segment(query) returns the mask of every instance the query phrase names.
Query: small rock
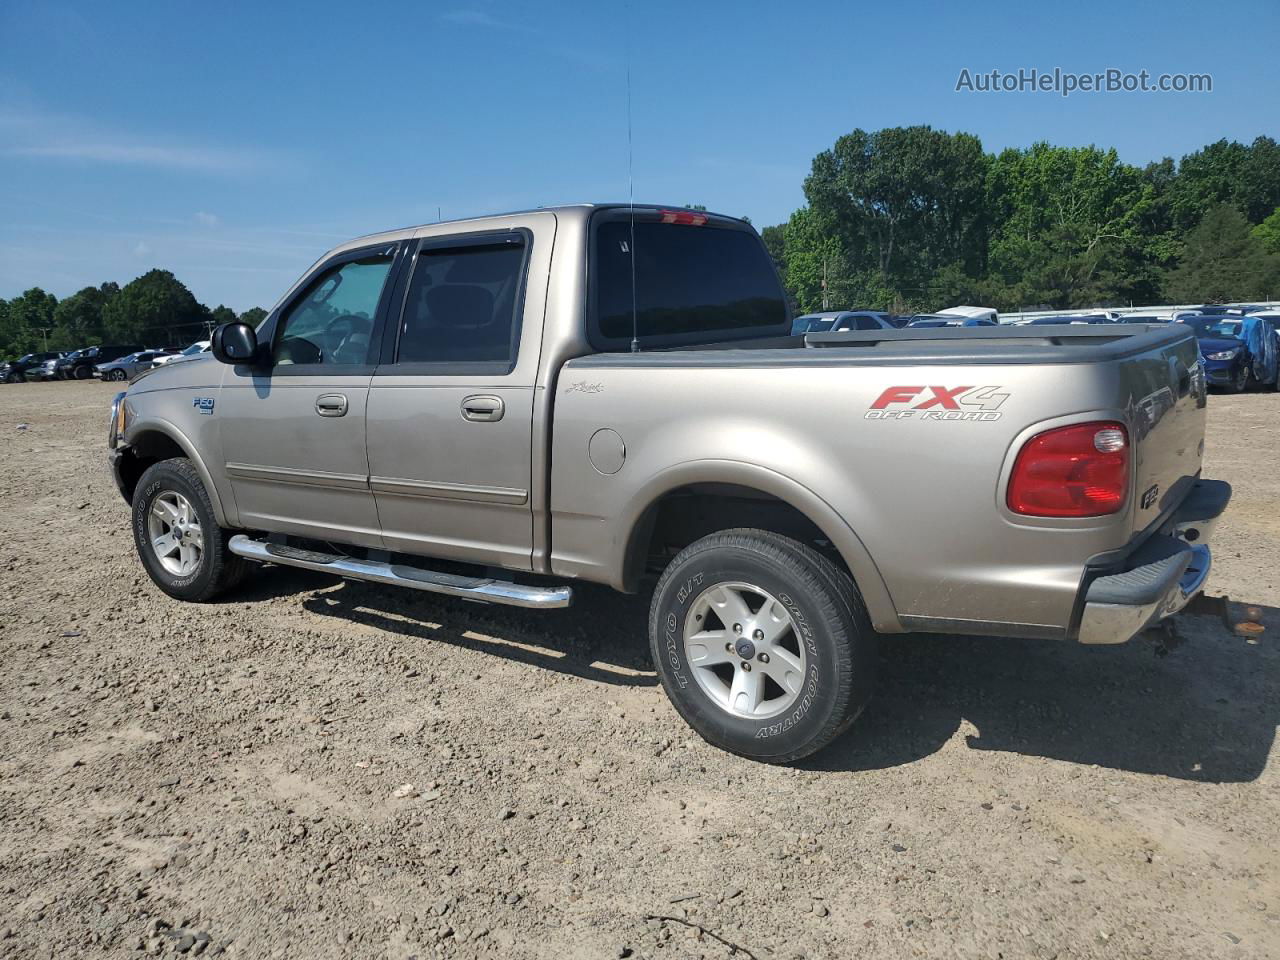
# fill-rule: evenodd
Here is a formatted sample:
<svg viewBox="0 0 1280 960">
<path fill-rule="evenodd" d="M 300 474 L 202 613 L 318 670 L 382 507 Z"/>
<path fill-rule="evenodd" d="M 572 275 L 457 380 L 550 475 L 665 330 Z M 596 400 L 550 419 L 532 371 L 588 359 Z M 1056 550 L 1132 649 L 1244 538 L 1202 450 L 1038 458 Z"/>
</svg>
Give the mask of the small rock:
<svg viewBox="0 0 1280 960">
<path fill-rule="evenodd" d="M 891 847 L 892 850 L 899 853 L 906 852 L 907 848 L 899 843 L 894 843 Z"/>
<path fill-rule="evenodd" d="M 148 697 L 145 701 L 144 705 L 146 712 L 155 712 L 158 708 L 156 703 L 152 698 Z"/>
<path fill-rule="evenodd" d="M 505 821 L 514 818 L 516 815 L 516 811 L 509 808 L 504 808 L 499 812 L 498 819 L 501 821 Z"/>
<path fill-rule="evenodd" d="M 25 431 L 29 429 L 29 424 L 25 423 L 18 423 L 16 429 L 20 431 Z"/>
<path fill-rule="evenodd" d="M 168 775 L 158 780 L 158 785 L 162 787 L 176 786 L 182 781 L 179 775 Z"/>
<path fill-rule="evenodd" d="M 980 805 L 983 810 L 989 811 L 993 810 L 993 804 L 989 802 L 985 802 Z"/>
<path fill-rule="evenodd" d="M 393 791 L 392 796 L 401 799 L 415 796 L 417 792 L 413 784 L 406 783 L 398 787 Z"/>
<path fill-rule="evenodd" d="M 292 836 L 297 839 L 302 839 L 306 837 L 307 831 L 305 825 L 297 824 L 292 828 L 291 833 Z"/>
<path fill-rule="evenodd" d="M 435 915 L 443 918 L 452 906 L 452 901 L 447 898 L 443 898 L 435 902 L 432 908 Z"/>
<path fill-rule="evenodd" d="M 504 902 L 508 905 L 515 905 L 519 903 L 521 899 L 521 894 L 514 892 L 510 892 L 504 898 Z"/>
<path fill-rule="evenodd" d="M 825 904 L 817 903 L 812 904 L 812 913 L 819 918 L 826 918 L 829 914 L 829 909 Z"/>
<path fill-rule="evenodd" d="M 728 901 L 736 898 L 742 895 L 743 889 L 739 887 L 730 887 L 725 890 L 721 896 L 722 901 Z"/>
<path fill-rule="evenodd" d="M 624 944 L 620 945 L 616 953 L 616 957 L 624 960 L 632 956 L 633 952 L 630 946 Z"/>
<path fill-rule="evenodd" d="M 1083 874 L 1077 872 L 1073 874 L 1068 878 L 1068 882 L 1074 884 L 1082 884 L 1086 882 L 1086 879 Z"/>
<path fill-rule="evenodd" d="M 195 943 L 195 938 L 190 934 L 184 934 L 175 945 L 175 950 L 180 953 L 186 953 L 191 950 Z"/>
<path fill-rule="evenodd" d="M 82 631 L 78 630 L 65 630 L 60 634 L 64 638 L 73 638 L 82 636 Z"/>
<path fill-rule="evenodd" d="M 1241 938 L 1230 932 L 1223 931 L 1223 937 L 1233 944 L 1238 944 L 1241 942 Z"/>
</svg>

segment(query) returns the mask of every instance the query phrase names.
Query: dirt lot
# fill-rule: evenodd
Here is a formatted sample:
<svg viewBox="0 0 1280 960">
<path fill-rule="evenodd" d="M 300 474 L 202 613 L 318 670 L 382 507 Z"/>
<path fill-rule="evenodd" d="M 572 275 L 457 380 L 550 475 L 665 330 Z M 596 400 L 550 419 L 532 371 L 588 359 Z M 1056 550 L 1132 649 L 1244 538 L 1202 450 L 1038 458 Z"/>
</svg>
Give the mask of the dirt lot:
<svg viewBox="0 0 1280 960">
<path fill-rule="evenodd" d="M 1237 497 L 1216 538 L 1211 594 L 1264 607 L 1265 635 L 1248 641 L 1211 616 L 1181 617 L 1187 643 L 1161 658 L 1144 642 L 1113 650 L 1000 639 L 909 637 L 884 644 L 879 695 L 852 733 L 798 771 L 758 766 L 708 748 L 682 725 L 657 686 L 644 652 L 645 601 L 587 589 L 571 611 L 523 614 L 282 570 L 262 571 L 225 603 L 185 606 L 154 590 L 134 557 L 126 510 L 105 470 L 103 443 L 111 387 L 93 382 L 0 387 L 0 957 L 133 956 L 139 951 L 251 957 L 730 957 L 1065 957 L 1280 957 L 1280 762 L 1275 741 L 1280 704 L 1280 395 L 1212 396 L 1207 473 L 1233 482 Z"/>
</svg>

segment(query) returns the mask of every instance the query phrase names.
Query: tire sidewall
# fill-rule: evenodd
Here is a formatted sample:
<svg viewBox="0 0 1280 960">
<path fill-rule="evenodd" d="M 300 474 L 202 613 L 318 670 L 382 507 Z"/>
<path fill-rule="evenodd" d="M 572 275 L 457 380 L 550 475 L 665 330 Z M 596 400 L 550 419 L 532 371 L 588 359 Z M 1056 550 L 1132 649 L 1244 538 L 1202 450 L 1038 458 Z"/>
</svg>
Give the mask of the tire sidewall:
<svg viewBox="0 0 1280 960">
<path fill-rule="evenodd" d="M 166 461 L 149 467 L 140 480 L 133 499 L 132 512 L 132 525 L 137 552 L 151 579 L 166 593 L 178 599 L 194 599 L 206 594 L 216 573 L 213 559 L 220 544 L 220 530 L 208 504 L 205 492 L 181 472 Z M 167 490 L 179 493 L 191 503 L 198 516 L 203 536 L 200 564 L 195 573 L 185 577 L 175 576 L 164 568 L 151 545 L 147 530 L 147 518 L 156 497 Z"/>
<path fill-rule="evenodd" d="M 828 726 L 833 712 L 843 709 L 839 696 L 842 667 L 840 644 L 845 644 L 844 625 L 823 613 L 823 591 L 787 573 L 747 549 L 723 547 L 693 555 L 679 565 L 660 586 L 655 601 L 651 640 L 655 663 L 667 694 L 686 721 L 713 744 L 734 752 L 760 758 L 788 756 L 801 752 Z M 714 702 L 699 685 L 685 653 L 684 628 L 691 608 L 704 591 L 718 583 L 745 582 L 766 590 L 786 607 L 798 639 L 806 654 L 805 679 L 799 699 L 783 713 L 759 720 L 734 716 Z"/>
</svg>

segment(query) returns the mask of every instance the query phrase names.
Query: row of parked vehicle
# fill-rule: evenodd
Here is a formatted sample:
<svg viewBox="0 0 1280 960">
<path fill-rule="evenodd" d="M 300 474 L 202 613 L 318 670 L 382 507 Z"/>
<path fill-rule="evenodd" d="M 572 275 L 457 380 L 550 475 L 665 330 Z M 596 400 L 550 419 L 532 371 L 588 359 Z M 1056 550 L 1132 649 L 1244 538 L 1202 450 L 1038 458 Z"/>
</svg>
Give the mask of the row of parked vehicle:
<svg viewBox="0 0 1280 960">
<path fill-rule="evenodd" d="M 209 352 L 211 342 L 203 339 L 184 348 L 146 348 L 136 344 L 115 345 L 109 344 L 92 346 L 69 352 L 46 351 L 28 354 L 16 360 L 0 364 L 0 384 L 60 380 L 84 380 L 96 377 L 106 381 L 126 381 L 152 367 Z"/>
<path fill-rule="evenodd" d="M 1147 313 L 1123 313 L 1118 311 L 1100 310 L 1086 313 L 1006 320 L 1009 326 L 1041 326 L 1086 324 L 1183 323 L 1193 328 L 1200 347 L 1202 364 L 1208 383 L 1236 393 L 1251 389 L 1280 389 L 1280 309 L 1256 305 L 1204 305 L 1198 307 Z M 1000 322 L 994 308 L 959 306 L 932 314 L 896 315 L 881 311 L 844 310 L 806 314 L 793 320 L 792 335 L 816 332 L 869 331 L 881 329 L 997 326 Z"/>
</svg>

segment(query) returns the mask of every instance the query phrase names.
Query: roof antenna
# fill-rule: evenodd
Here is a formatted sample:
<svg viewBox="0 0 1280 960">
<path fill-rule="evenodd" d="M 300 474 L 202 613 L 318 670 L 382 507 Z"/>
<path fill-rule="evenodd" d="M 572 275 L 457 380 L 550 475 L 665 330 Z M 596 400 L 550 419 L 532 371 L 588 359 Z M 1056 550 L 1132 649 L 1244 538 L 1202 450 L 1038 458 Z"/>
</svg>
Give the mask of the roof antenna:
<svg viewBox="0 0 1280 960">
<path fill-rule="evenodd" d="M 628 22 L 626 53 L 626 75 L 628 158 L 628 175 L 630 218 L 630 255 L 632 318 L 633 335 L 631 342 L 631 352 L 639 353 L 636 274 L 635 217 L 633 164 L 632 125 L 631 52 L 631 4 L 626 5 Z"/>
</svg>

